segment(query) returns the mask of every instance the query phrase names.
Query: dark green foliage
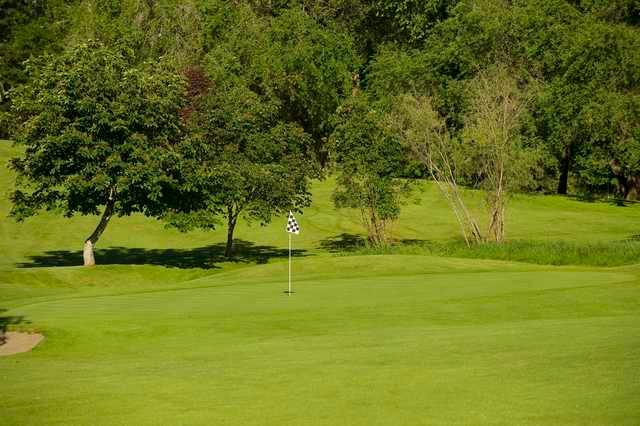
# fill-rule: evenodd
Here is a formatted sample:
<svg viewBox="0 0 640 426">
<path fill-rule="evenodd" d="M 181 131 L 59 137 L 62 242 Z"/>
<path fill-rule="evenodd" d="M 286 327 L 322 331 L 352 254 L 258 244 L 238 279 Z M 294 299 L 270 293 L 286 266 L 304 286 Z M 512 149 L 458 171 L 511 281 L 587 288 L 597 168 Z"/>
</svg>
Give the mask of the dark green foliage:
<svg viewBox="0 0 640 426">
<path fill-rule="evenodd" d="M 339 32 L 334 28 L 321 28 L 302 13 L 293 12 L 284 15 L 272 23 L 269 40 L 273 47 L 270 58 L 278 58 L 274 67 L 277 93 L 283 103 L 283 107 L 286 115 L 300 124 L 315 138 L 319 155 L 323 155 L 323 139 L 329 135 L 328 119 L 334 112 L 343 99 L 350 95 L 359 64 L 351 41 L 346 34 Z"/>
<path fill-rule="evenodd" d="M 67 10 L 64 0 L 38 0 L 34 1 L 20 0 L 0 0 L 0 138 L 7 137 L 13 124 L 10 118 L 5 114 L 8 109 L 10 90 L 26 81 L 27 77 L 23 64 L 24 60 L 47 53 L 58 52 L 62 47 L 62 40 L 68 20 L 66 14 Z"/>
<path fill-rule="evenodd" d="M 64 32 L 64 25 L 66 20 L 64 2 L 59 0 L 38 0 L 34 1 L 20 0 L 0 0 L 0 81 L 3 85 L 0 95 L 18 83 L 24 82 L 25 78 L 22 62 L 30 57 L 57 50 L 60 46 L 60 37 Z"/>
<path fill-rule="evenodd" d="M 271 97 L 281 105 L 281 113 L 285 120 L 298 123 L 314 138 L 316 155 L 322 162 L 326 157 L 325 141 L 330 133 L 328 120 L 342 100 L 350 95 L 360 62 L 350 37 L 334 25 L 322 26 L 300 10 L 289 10 L 269 20 L 256 15 L 251 9 L 240 7 L 232 10 L 222 8 L 219 15 L 225 22 L 226 31 L 221 30 L 205 60 L 214 81 L 226 87 L 237 84 L 242 84 L 259 94 Z"/>
<path fill-rule="evenodd" d="M 122 215 L 138 212 L 154 215 L 161 211 L 163 190 L 171 180 L 159 171 L 172 146 L 180 136 L 179 110 L 183 104 L 184 82 L 178 75 L 163 71 L 159 64 L 149 63 L 133 69 L 129 52 L 110 49 L 98 43 L 83 44 L 58 56 L 46 56 L 28 65 L 31 81 L 13 94 L 12 115 L 21 125 L 15 136 L 16 143 L 26 146 L 25 155 L 12 161 L 12 167 L 18 175 L 17 188 L 12 197 L 14 204 L 12 215 L 19 219 L 35 214 L 40 209 L 59 210 L 68 217 L 74 214 L 97 214 L 112 193 L 115 198 L 115 213 Z"/>
<path fill-rule="evenodd" d="M 408 181 L 400 179 L 407 157 L 406 149 L 383 123 L 384 114 L 368 103 L 365 96 L 360 94 L 355 96 L 338 110 L 335 120 L 336 127 L 332 137 L 332 149 L 338 173 L 337 184 L 333 197 L 336 207 L 358 208 L 361 213 L 363 223 L 367 229 L 369 241 L 375 246 L 386 245 L 389 239 L 390 226 L 399 215 L 402 202 L 410 192 L 411 186 Z"/>
<path fill-rule="evenodd" d="M 387 24 L 389 33 L 384 37 L 410 44 L 419 44 L 425 41 L 430 32 L 436 24 L 446 19 L 449 13 L 458 0 L 375 0 L 373 3 L 372 12 L 375 16 L 383 18 Z"/>
<path fill-rule="evenodd" d="M 640 25 L 640 3 L 636 0 L 571 0 L 570 2 L 574 4 L 579 9 L 584 12 L 589 13 L 600 19 L 616 22 L 622 22 L 633 25 Z"/>
<path fill-rule="evenodd" d="M 266 97 L 262 97 L 244 86 L 240 85 L 218 92 L 215 88 L 200 96 L 195 109 L 189 118 L 189 135 L 179 147 L 182 168 L 183 190 L 189 198 L 197 202 L 192 205 L 185 205 L 166 216 L 166 221 L 184 231 L 194 228 L 212 228 L 219 223 L 218 216 L 224 216 L 228 230 L 227 257 L 233 253 L 233 232 L 239 216 L 265 224 L 269 223 L 273 215 L 284 214 L 289 210 L 297 211 L 310 204 L 309 179 L 317 174 L 317 168 L 313 159 L 311 139 L 300 126 L 283 120 L 279 103 Z"/>
</svg>

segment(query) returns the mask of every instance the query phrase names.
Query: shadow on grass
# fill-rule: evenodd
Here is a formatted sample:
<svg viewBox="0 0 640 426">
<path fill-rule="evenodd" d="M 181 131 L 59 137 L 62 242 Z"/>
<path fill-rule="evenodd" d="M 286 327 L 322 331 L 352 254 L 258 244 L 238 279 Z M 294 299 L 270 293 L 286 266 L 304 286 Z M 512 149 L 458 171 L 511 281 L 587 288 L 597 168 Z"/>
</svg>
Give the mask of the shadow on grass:
<svg viewBox="0 0 640 426">
<path fill-rule="evenodd" d="M 321 240 L 319 244 L 320 248 L 329 252 L 334 253 L 357 250 L 366 247 L 366 240 L 362 236 L 355 234 L 343 233 L 338 235 Z"/>
<path fill-rule="evenodd" d="M 157 249 L 114 247 L 95 250 L 96 265 L 155 265 L 180 268 L 197 268 L 210 269 L 217 268 L 216 264 L 223 262 L 253 263 L 258 264 L 266 263 L 273 258 L 283 258 L 288 256 L 288 250 L 264 245 L 256 245 L 252 242 L 243 240 L 234 240 L 235 248 L 235 255 L 231 258 L 224 257 L 225 244 L 221 243 L 208 246 L 190 249 Z M 41 255 L 30 256 L 30 262 L 20 263 L 17 267 L 24 268 L 66 266 L 81 266 L 83 260 L 82 251 L 57 250 L 59 251 L 48 251 Z M 297 257 L 306 256 L 306 250 L 297 250 L 292 250 L 292 255 Z"/>
<path fill-rule="evenodd" d="M 320 241 L 319 246 L 318 247 L 331 253 L 341 253 L 358 251 L 363 250 L 384 250 L 384 248 L 380 248 L 370 247 L 366 239 L 360 235 L 347 233 L 342 233 Z M 428 240 L 416 239 L 400 239 L 392 242 L 388 248 L 393 247 L 410 247 L 417 246 L 424 247 L 432 242 Z"/>
<path fill-rule="evenodd" d="M 640 201 L 636 200 L 627 200 L 623 198 L 615 197 L 607 197 L 595 194 L 587 193 L 583 194 L 566 195 L 567 198 L 582 202 L 590 203 L 594 203 L 599 202 L 606 203 L 613 206 L 620 207 L 627 207 L 637 205 L 640 203 Z"/>
<path fill-rule="evenodd" d="M 5 335 L 10 325 L 15 325 L 24 323 L 28 323 L 23 316 L 7 316 L 2 314 L 8 310 L 6 309 L 0 309 L 0 345 L 4 344 L 6 339 L 5 340 Z"/>
</svg>

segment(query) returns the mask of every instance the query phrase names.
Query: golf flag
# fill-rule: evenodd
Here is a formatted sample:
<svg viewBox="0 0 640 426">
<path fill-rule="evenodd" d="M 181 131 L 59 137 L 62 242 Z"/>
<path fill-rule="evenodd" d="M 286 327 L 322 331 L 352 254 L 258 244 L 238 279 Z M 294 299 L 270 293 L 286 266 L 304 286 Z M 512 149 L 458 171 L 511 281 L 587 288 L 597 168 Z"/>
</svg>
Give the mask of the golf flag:
<svg viewBox="0 0 640 426">
<path fill-rule="evenodd" d="M 288 282 L 288 289 L 287 294 L 290 295 L 292 294 L 291 269 L 291 264 L 292 242 L 292 238 L 291 234 L 296 234 L 297 236 L 300 232 L 300 228 L 292 212 L 290 210 L 288 217 L 287 225 L 286 227 L 286 231 L 289 235 L 289 251 L 288 274 L 289 279 Z"/>
<path fill-rule="evenodd" d="M 300 232 L 300 228 L 292 212 L 290 210 L 288 217 L 288 221 L 287 225 L 286 230 L 288 233 L 292 233 L 298 235 Z"/>
</svg>

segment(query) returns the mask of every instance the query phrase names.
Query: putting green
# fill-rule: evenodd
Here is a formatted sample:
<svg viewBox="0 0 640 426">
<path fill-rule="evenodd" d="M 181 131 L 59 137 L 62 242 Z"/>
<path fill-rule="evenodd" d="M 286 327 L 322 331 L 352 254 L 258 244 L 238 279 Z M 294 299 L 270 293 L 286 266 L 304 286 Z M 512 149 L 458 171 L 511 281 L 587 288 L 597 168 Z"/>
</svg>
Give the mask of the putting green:
<svg viewBox="0 0 640 426">
<path fill-rule="evenodd" d="M 609 269 L 559 268 L 510 263 L 413 256 L 357 256 L 296 258 L 296 294 L 285 296 L 286 263 L 274 263 L 203 276 L 166 286 L 99 294 L 89 290 L 7 302 L 12 316 L 22 316 L 46 334 L 47 339 L 31 353 L 0 359 L 3 396 L 0 403 L 4 424 L 277 424 L 360 425 L 383 424 L 637 424 L 640 420 L 637 399 L 640 392 L 640 271 L 635 267 Z"/>
</svg>

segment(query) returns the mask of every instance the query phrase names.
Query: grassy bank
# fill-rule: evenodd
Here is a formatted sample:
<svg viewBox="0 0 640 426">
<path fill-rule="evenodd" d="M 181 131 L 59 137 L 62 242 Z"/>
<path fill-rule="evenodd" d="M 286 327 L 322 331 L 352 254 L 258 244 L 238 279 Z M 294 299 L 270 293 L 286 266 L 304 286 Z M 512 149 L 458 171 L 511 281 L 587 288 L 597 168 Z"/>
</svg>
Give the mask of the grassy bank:
<svg viewBox="0 0 640 426">
<path fill-rule="evenodd" d="M 427 241 L 407 241 L 396 243 L 384 248 L 370 248 L 362 239 L 358 239 L 349 246 L 345 246 L 341 251 L 335 251 L 343 255 L 354 254 L 362 255 L 371 254 L 379 254 L 422 255 L 512 261 L 531 263 L 543 265 L 576 265 L 610 267 L 635 264 L 640 263 L 640 241 L 636 240 L 600 242 L 589 243 L 570 241 L 528 241 L 520 240 L 507 242 L 502 244 L 486 243 L 468 246 L 463 242 L 451 241 L 447 242 Z"/>
</svg>

